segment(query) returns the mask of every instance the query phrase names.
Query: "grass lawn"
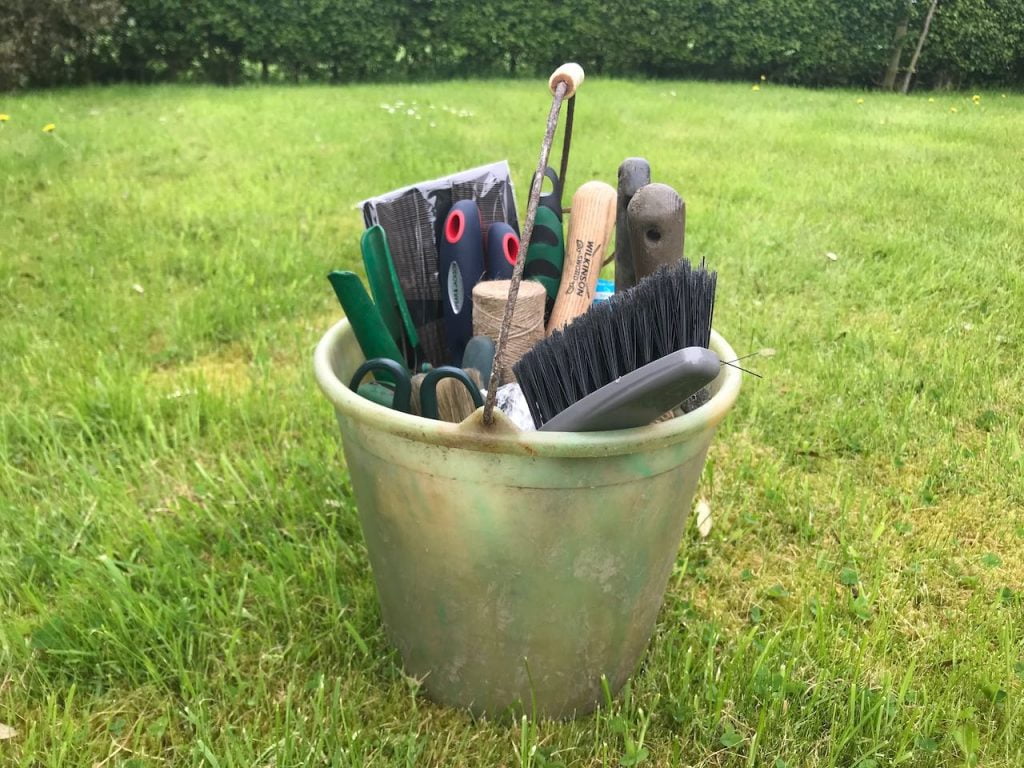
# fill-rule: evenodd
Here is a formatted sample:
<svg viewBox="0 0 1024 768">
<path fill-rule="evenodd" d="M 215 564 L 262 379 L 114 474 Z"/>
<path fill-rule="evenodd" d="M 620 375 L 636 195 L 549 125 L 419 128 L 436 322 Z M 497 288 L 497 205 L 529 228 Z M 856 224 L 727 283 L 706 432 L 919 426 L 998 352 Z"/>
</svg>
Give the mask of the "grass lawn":
<svg viewBox="0 0 1024 768">
<path fill-rule="evenodd" d="M 716 326 L 756 370 L 712 448 L 701 491 L 712 507 L 715 527 L 705 540 L 689 527 L 650 648 L 626 692 L 608 709 L 577 722 L 478 721 L 420 697 L 385 639 L 331 409 L 313 381 L 310 352 L 322 332 L 341 315 L 324 274 L 358 264 L 359 200 L 375 192 L 507 156 L 523 199 L 550 103 L 542 84 L 489 82 L 342 88 L 119 88 L 19 94 L 0 101 L 0 241 L 0 715 L 3 766 L 617 765 L 784 766 L 1019 766 L 1024 764 L 1024 173 L 1024 96 L 993 93 L 898 96 L 715 84 L 594 81 L 580 92 L 569 184 L 614 177 L 624 156 L 642 154 L 688 201 L 687 251 L 720 271 Z"/>
</svg>

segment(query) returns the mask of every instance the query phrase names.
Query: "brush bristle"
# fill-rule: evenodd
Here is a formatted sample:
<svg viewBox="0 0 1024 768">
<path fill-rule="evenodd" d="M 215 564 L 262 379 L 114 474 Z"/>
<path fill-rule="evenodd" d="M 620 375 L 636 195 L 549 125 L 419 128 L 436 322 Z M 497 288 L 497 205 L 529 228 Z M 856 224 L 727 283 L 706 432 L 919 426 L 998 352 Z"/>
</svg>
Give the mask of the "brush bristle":
<svg viewBox="0 0 1024 768">
<path fill-rule="evenodd" d="M 675 351 L 692 346 L 709 347 L 717 274 L 702 267 L 695 268 L 684 260 L 675 265 L 663 267 L 629 290 L 616 294 L 607 301 L 596 305 L 561 331 L 556 331 L 533 347 L 512 368 L 525 396 L 535 423 L 538 428 L 570 405 L 623 375 Z"/>
</svg>

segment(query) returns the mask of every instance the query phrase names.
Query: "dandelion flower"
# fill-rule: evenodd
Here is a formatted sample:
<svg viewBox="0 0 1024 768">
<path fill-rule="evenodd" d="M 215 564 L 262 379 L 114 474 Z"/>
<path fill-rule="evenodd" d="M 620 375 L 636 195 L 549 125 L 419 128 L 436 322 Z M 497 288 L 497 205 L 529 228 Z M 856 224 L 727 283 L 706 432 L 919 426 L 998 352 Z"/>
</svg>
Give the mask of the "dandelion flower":
<svg viewBox="0 0 1024 768">
<path fill-rule="evenodd" d="M 54 133 L 56 126 L 52 123 L 48 123 L 41 128 L 44 133 Z"/>
<path fill-rule="evenodd" d="M 950 107 L 950 112 L 953 113 L 957 113 L 958 111 L 957 107 L 953 106 L 955 107 Z"/>
<path fill-rule="evenodd" d="M 1003 93 L 1002 95 L 1001 93 L 1001 98 L 1005 99 L 1006 97 L 1007 99 L 1007 94 Z"/>
<path fill-rule="evenodd" d="M 857 104 L 863 104 L 865 100 L 863 99 L 865 98 L 860 98 L 856 99 L 856 101 Z"/>
<path fill-rule="evenodd" d="M 981 100 L 981 95 L 979 94 L 975 94 L 972 96 L 972 100 L 976 103 L 980 102 Z"/>
<path fill-rule="evenodd" d="M 929 103 L 934 103 L 935 100 L 934 97 L 929 97 L 928 100 Z"/>
<path fill-rule="evenodd" d="M 765 74 L 761 74 L 760 77 L 760 79 L 763 83 L 767 79 Z"/>
<path fill-rule="evenodd" d="M 752 86 L 752 91 L 758 91 L 760 90 L 760 86 L 756 84 Z"/>
<path fill-rule="evenodd" d="M 0 113 L 0 123 L 8 122 L 10 118 L 8 114 Z"/>
</svg>

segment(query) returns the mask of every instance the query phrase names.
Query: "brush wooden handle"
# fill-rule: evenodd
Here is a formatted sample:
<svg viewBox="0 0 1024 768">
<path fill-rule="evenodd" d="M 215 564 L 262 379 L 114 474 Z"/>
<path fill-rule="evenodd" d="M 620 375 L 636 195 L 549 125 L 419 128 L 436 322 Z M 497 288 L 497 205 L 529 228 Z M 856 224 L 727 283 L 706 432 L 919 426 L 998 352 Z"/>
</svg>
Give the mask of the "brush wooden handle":
<svg viewBox="0 0 1024 768">
<path fill-rule="evenodd" d="M 573 197 L 568 235 L 565 241 L 565 257 L 558 294 L 547 327 L 547 334 L 559 330 L 590 308 L 594 291 L 603 261 L 603 255 L 615 222 L 616 206 L 616 190 L 605 182 L 591 181 L 580 186 Z"/>
<path fill-rule="evenodd" d="M 549 88 L 554 95 L 556 87 L 560 82 L 566 83 L 567 89 L 563 97 L 567 99 L 573 96 L 578 87 L 583 83 L 584 77 L 584 72 L 581 66 L 575 63 L 567 63 L 558 67 L 552 74 L 549 79 Z"/>
</svg>

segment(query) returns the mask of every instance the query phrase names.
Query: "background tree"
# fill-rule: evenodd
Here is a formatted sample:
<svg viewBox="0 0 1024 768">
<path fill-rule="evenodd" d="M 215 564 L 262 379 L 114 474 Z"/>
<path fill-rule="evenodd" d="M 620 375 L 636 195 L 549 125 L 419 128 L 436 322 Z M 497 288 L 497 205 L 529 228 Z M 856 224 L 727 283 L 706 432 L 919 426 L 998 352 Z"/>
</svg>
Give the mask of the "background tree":
<svg viewBox="0 0 1024 768">
<path fill-rule="evenodd" d="M 1024 4 L 1018 0 L 944 0 L 935 7 L 925 46 L 924 25 L 930 0 L 643 0 L 629 4 L 607 0 L 491 0 L 467 3 L 456 0 L 0 0 L 0 88 L 95 80 L 189 80 L 232 84 L 248 79 L 333 82 L 545 75 L 560 61 L 576 59 L 593 75 L 749 79 L 765 74 L 773 81 L 814 86 L 895 87 L 903 69 L 908 39 L 922 42 L 911 75 L 920 86 L 1024 84 Z"/>
<path fill-rule="evenodd" d="M 903 83 L 901 87 L 901 93 L 906 94 L 909 90 L 911 80 L 916 70 L 916 66 L 929 31 L 930 26 L 939 0 L 931 0 L 930 6 L 924 21 L 923 26 L 914 51 L 907 69 Z"/>
<path fill-rule="evenodd" d="M 120 0 L 5 0 L 0 5 L 0 88 L 5 89 L 28 85 L 43 86 L 89 79 L 90 65 L 100 55 L 103 45 L 123 12 Z"/>
</svg>

